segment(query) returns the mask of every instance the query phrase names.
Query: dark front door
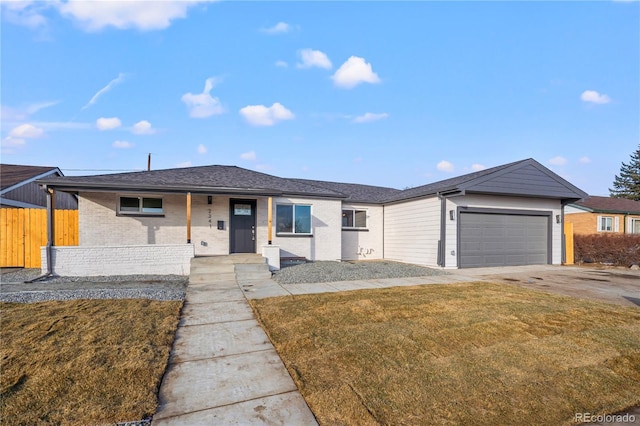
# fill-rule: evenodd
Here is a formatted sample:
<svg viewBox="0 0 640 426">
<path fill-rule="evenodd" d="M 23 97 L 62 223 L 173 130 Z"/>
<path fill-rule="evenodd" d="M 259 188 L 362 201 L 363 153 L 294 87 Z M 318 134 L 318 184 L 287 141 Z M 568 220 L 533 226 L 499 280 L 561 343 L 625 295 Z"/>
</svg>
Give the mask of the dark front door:
<svg viewBox="0 0 640 426">
<path fill-rule="evenodd" d="M 256 229 L 256 200 L 230 199 L 230 253 L 256 253 L 255 235 Z"/>
</svg>

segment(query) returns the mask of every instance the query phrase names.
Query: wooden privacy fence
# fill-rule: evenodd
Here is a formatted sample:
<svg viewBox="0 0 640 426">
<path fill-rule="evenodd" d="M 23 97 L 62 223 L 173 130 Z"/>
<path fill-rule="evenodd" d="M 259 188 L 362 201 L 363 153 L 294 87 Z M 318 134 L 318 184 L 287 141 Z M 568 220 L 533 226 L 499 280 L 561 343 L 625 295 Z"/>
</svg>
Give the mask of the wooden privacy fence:
<svg viewBox="0 0 640 426">
<path fill-rule="evenodd" d="M 14 267 L 41 268 L 41 247 L 47 245 L 47 209 L 0 208 L 0 267 Z M 61 246 L 69 246 L 78 245 L 78 210 L 54 210 L 54 245 Z"/>
</svg>

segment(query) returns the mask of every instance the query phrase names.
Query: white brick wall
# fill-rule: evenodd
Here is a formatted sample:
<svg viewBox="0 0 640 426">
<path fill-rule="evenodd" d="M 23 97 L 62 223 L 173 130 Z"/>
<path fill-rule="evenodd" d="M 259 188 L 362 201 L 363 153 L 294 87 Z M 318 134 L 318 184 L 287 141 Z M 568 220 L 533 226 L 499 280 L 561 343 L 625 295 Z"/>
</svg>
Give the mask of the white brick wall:
<svg viewBox="0 0 640 426">
<path fill-rule="evenodd" d="M 112 193 L 82 192 L 79 198 L 79 234 L 80 246 L 116 246 L 158 244 L 186 244 L 186 195 L 156 195 L 163 198 L 164 217 L 116 216 L 117 194 Z M 304 257 L 315 260 L 337 260 L 341 258 L 341 200 L 273 197 L 273 217 L 275 229 L 275 208 L 278 203 L 295 203 L 312 205 L 312 218 L 313 237 L 277 237 L 274 232 L 272 241 L 281 247 L 283 257 Z M 229 197 L 212 196 L 212 205 L 207 204 L 207 195 L 192 195 L 192 224 L 191 239 L 196 255 L 225 255 L 229 253 Z M 260 252 L 262 246 L 267 244 L 267 197 L 256 197 L 257 207 L 256 252 Z M 224 230 L 217 230 L 218 220 L 224 221 Z M 250 197 L 235 197 L 241 199 Z"/>
<path fill-rule="evenodd" d="M 383 215 L 384 211 L 383 207 L 378 205 L 350 204 L 345 203 L 342 208 L 367 211 L 367 231 L 353 230 L 342 230 L 342 260 L 360 260 L 383 259 L 383 230 L 384 220 Z"/>
<path fill-rule="evenodd" d="M 186 226 L 186 195 L 157 195 L 163 198 L 164 217 L 117 216 L 116 212 L 118 195 L 113 193 L 92 193 L 82 192 L 79 198 L 79 245 L 84 246 L 167 244 L 183 244 L 187 243 Z M 196 255 L 224 255 L 229 253 L 229 198 L 214 196 L 211 205 L 207 204 L 207 195 L 192 195 L 192 218 L 191 241 L 194 245 Z M 225 230 L 217 230 L 217 223 L 220 219 L 225 222 Z"/>
<path fill-rule="evenodd" d="M 52 261 L 55 274 L 62 276 L 132 275 L 137 274 L 165 274 L 190 275 L 190 262 L 194 255 L 194 248 L 193 244 L 171 245 L 154 244 L 156 245 L 124 246 L 61 246 L 52 248 Z M 41 248 L 43 274 L 47 271 L 47 264 L 46 247 Z"/>
<path fill-rule="evenodd" d="M 274 223 L 273 244 L 280 246 L 281 250 L 281 257 L 304 257 L 311 260 L 339 260 L 341 256 L 341 214 L 342 202 L 337 200 L 273 197 L 273 219 Z M 312 237 L 304 236 L 276 236 L 275 229 L 275 211 L 277 203 L 298 204 L 312 205 Z M 267 234 L 266 199 L 258 201 L 258 247 L 267 243 Z"/>
</svg>

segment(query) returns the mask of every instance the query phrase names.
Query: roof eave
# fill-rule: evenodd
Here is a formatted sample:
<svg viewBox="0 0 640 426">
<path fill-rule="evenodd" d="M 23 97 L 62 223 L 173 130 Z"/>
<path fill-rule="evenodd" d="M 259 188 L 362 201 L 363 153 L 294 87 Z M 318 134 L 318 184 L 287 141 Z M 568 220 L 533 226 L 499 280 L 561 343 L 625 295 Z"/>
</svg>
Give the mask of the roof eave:
<svg viewBox="0 0 640 426">
<path fill-rule="evenodd" d="M 309 197 L 341 199 L 346 197 L 336 194 L 331 194 L 311 193 L 292 191 L 284 191 L 267 188 L 245 188 L 223 187 L 189 186 L 143 185 L 132 184 L 128 185 L 107 183 L 98 185 L 91 183 L 74 183 L 68 182 L 64 183 L 41 180 L 36 182 L 49 188 L 66 192 L 129 192 L 152 193 L 185 193 L 213 195 L 242 195 L 265 196 L 286 196 Z"/>
</svg>

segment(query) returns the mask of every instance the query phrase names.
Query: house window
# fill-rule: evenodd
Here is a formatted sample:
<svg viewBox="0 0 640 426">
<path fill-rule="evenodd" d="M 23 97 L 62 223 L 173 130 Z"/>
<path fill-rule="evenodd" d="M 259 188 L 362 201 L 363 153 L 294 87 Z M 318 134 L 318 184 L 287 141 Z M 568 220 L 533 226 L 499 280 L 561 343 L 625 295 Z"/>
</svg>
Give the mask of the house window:
<svg viewBox="0 0 640 426">
<path fill-rule="evenodd" d="M 276 206 L 276 230 L 277 234 L 302 234 L 311 235 L 311 205 L 291 204 L 280 204 Z"/>
<path fill-rule="evenodd" d="M 636 234 L 640 234 L 640 219 L 632 218 L 630 220 L 629 233 Z"/>
<path fill-rule="evenodd" d="M 343 209 L 342 212 L 342 228 L 367 228 L 367 210 Z"/>
<path fill-rule="evenodd" d="M 618 217 L 602 216 L 597 216 L 597 232 L 618 232 Z"/>
<path fill-rule="evenodd" d="M 163 199 L 158 197 L 140 197 L 120 196 L 119 198 L 118 213 L 126 215 L 161 215 L 164 213 L 163 208 Z"/>
</svg>

